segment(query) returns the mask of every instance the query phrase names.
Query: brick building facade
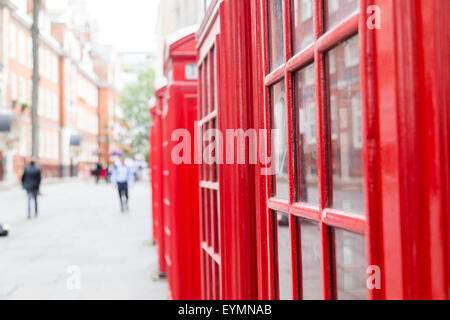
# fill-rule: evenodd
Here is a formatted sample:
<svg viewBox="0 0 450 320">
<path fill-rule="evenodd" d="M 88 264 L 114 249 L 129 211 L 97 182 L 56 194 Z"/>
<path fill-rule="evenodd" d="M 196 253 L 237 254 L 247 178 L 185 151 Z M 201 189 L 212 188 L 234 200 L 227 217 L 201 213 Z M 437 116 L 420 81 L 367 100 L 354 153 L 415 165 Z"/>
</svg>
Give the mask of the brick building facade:
<svg viewBox="0 0 450 320">
<path fill-rule="evenodd" d="M 110 146 L 111 135 L 108 128 L 113 127 L 119 94 L 116 85 L 118 74 L 113 74 L 117 69 L 117 59 L 106 60 L 104 55 L 96 54 L 90 35 L 90 26 L 77 22 L 70 14 L 69 8 L 56 12 L 47 10 L 45 1 L 42 1 L 42 12 L 40 18 L 40 28 L 39 67 L 40 75 L 38 112 L 39 118 L 39 161 L 44 177 L 59 177 L 79 174 L 87 177 L 93 165 L 99 160 L 105 162 L 109 160 Z M 8 1 L 0 1 L 0 76 L 0 114 L 12 115 L 20 125 L 16 129 L 18 138 L 7 148 L 0 146 L 0 181 L 10 184 L 15 182 L 20 176 L 31 154 L 31 101 L 33 65 L 31 32 L 32 20 L 32 0 Z"/>
</svg>

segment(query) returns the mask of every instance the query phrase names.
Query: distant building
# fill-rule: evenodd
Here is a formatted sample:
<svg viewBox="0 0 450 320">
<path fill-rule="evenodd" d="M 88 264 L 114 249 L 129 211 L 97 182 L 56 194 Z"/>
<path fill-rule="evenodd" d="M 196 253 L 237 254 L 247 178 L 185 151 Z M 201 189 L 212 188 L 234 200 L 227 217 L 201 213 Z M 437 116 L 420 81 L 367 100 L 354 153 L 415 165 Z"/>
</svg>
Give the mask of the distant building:
<svg viewBox="0 0 450 320">
<path fill-rule="evenodd" d="M 178 31 L 187 27 L 199 25 L 203 18 L 206 10 L 212 0 L 163 0 L 165 1 L 160 1 L 157 28 L 158 43 L 156 55 L 156 72 L 157 82 L 163 82 L 163 73 L 164 49 L 168 37 Z"/>
<path fill-rule="evenodd" d="M 119 95 L 120 79 L 120 59 L 113 57 L 112 48 L 102 47 L 93 43 L 92 36 L 93 28 L 88 19 L 82 1 L 78 0 L 66 1 L 66 6 L 47 6 L 58 2 L 42 0 L 42 11 L 40 17 L 40 31 L 39 66 L 40 76 L 38 113 L 39 117 L 39 134 L 40 146 L 39 161 L 44 177 L 56 177 L 81 174 L 88 175 L 93 164 L 99 160 L 104 161 L 109 159 L 111 135 L 108 128 L 114 127 L 116 108 Z M 8 123 L 1 119 L 13 119 L 14 124 L 0 129 L 0 182 L 10 184 L 15 182 L 20 176 L 31 155 L 31 110 L 32 74 L 33 70 L 31 33 L 33 1 L 25 0 L 11 1 L 5 0 L 0 2 L 0 72 L 0 123 Z"/>
</svg>

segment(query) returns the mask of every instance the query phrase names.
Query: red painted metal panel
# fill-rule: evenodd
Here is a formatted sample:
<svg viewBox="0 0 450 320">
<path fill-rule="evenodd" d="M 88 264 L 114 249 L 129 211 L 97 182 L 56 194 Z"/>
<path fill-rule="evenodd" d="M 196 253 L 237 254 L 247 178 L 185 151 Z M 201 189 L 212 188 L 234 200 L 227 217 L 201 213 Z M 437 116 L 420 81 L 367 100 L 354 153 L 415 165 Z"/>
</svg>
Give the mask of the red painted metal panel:
<svg viewBox="0 0 450 320">
<path fill-rule="evenodd" d="M 450 116 L 449 25 L 447 21 L 450 6 L 446 0 L 419 1 L 360 0 L 360 10 L 326 31 L 323 0 L 314 0 L 315 33 L 313 43 L 297 53 L 293 52 L 293 1 L 283 0 L 284 62 L 271 72 L 269 66 L 268 2 L 261 0 L 225 0 L 213 2 L 197 36 L 198 42 L 200 77 L 198 91 L 203 111 L 195 116 L 171 113 L 177 105 L 193 111 L 195 103 L 174 88 L 189 88 L 185 82 L 174 81 L 167 93 L 168 115 L 161 120 L 161 132 L 165 132 L 161 148 L 167 173 L 159 191 L 154 185 L 154 200 L 167 205 L 160 208 L 154 203 L 155 224 L 158 247 L 168 246 L 166 257 L 171 296 L 177 299 L 184 281 L 177 266 L 184 262 L 195 265 L 201 272 L 196 286 L 205 299 L 275 299 L 280 298 L 278 260 L 278 229 L 275 211 L 289 214 L 292 281 L 292 295 L 294 299 L 303 298 L 299 217 L 319 224 L 322 295 L 324 299 L 337 299 L 339 290 L 335 230 L 341 229 L 354 234 L 366 236 L 366 266 L 379 266 L 381 273 L 381 289 L 367 289 L 368 299 L 449 299 L 450 231 L 449 203 L 450 195 Z M 198 129 L 217 128 L 223 133 L 228 129 L 257 129 L 258 133 L 271 128 L 270 87 L 282 79 L 286 82 L 286 114 L 289 200 L 273 198 L 273 176 L 261 175 L 266 164 L 218 164 L 217 179 L 213 165 L 203 165 L 202 174 L 191 175 L 196 169 L 183 170 L 169 163 L 167 155 L 174 144 L 169 141 L 169 129 L 193 125 L 194 118 L 200 120 Z M 330 105 L 328 87 L 328 52 L 353 35 L 359 36 L 359 72 L 362 128 L 365 216 L 328 208 L 333 202 L 333 175 L 330 168 L 331 140 Z M 318 184 L 319 202 L 317 206 L 296 202 L 295 160 L 296 128 L 293 74 L 313 61 L 315 65 L 315 88 Z M 189 260 L 178 245 L 191 236 L 184 228 L 190 222 L 172 212 L 183 211 L 193 196 L 200 204 L 195 213 L 199 221 L 198 258 Z M 367 27 L 369 5 L 378 5 L 382 14 L 382 28 L 378 30 Z M 201 188 L 198 194 L 181 195 L 175 181 L 181 177 Z M 166 63 L 166 68 L 174 68 L 174 80 L 182 70 L 175 60 L 188 56 L 174 51 L 171 60 Z M 258 152 L 267 156 L 272 147 L 269 134 L 259 139 Z M 191 51 L 182 41 L 177 43 L 187 52 Z M 152 128 L 152 143 L 159 139 Z M 218 80 L 208 78 L 214 69 Z M 151 158 L 159 157 L 155 149 Z M 152 179 L 159 174 L 156 167 Z"/>
<path fill-rule="evenodd" d="M 166 271 L 165 254 L 164 221 L 164 213 L 165 207 L 163 194 L 164 190 L 163 169 L 163 131 L 162 112 L 166 87 L 162 87 L 156 91 L 156 105 L 152 117 L 153 124 L 151 133 L 152 137 L 152 154 L 150 158 L 151 159 L 152 173 L 152 203 L 153 217 L 157 219 L 156 228 L 156 242 L 158 246 L 158 271 L 160 275 L 165 275 Z"/>
<path fill-rule="evenodd" d="M 150 128 L 149 141 L 150 150 L 149 151 L 149 161 L 150 165 L 149 176 L 149 181 L 151 182 L 152 192 L 152 229 L 153 243 L 157 244 L 158 239 L 158 235 L 160 208 L 160 198 L 159 194 L 160 186 L 160 171 L 158 158 L 160 150 L 159 121 L 159 117 L 155 101 L 150 107 L 151 124 Z"/>
<path fill-rule="evenodd" d="M 157 218 L 158 232 L 159 270 L 166 273 L 169 286 L 169 297 L 176 300 L 193 299 L 199 299 L 201 291 L 200 282 L 200 246 L 198 205 L 198 167 L 192 155 L 190 162 L 180 164 L 173 159 L 172 152 L 175 146 L 188 137 L 182 137 L 179 141 L 172 138 L 175 130 L 182 130 L 193 138 L 194 134 L 194 122 L 197 116 L 197 80 L 186 77 L 189 65 L 196 66 L 197 60 L 195 34 L 190 34 L 168 45 L 164 72 L 169 80 L 168 86 L 157 91 L 158 108 L 154 115 L 154 124 L 152 128 L 152 142 L 156 147 L 153 153 L 152 166 L 156 168 L 152 182 L 153 196 L 154 201 L 153 206 L 154 214 Z M 191 142 L 191 150 L 182 151 L 194 155 L 194 146 Z M 158 184 L 158 173 L 161 180 Z"/>
<path fill-rule="evenodd" d="M 216 1 L 203 24 L 198 34 L 200 56 L 199 69 L 204 70 L 206 62 L 211 67 L 210 63 L 215 56 L 211 53 L 214 47 L 218 70 L 217 86 L 217 112 L 213 112 L 208 115 L 204 114 L 200 117 L 200 126 L 209 123 L 212 119 L 217 119 L 217 127 L 224 136 L 224 147 L 230 142 L 225 135 L 227 129 L 246 129 L 253 128 L 251 80 L 252 82 L 251 35 L 250 21 L 251 11 L 249 2 L 232 0 Z M 220 210 L 220 276 L 221 292 L 220 299 L 254 299 L 258 297 L 256 269 L 257 261 L 256 253 L 255 218 L 255 196 L 252 187 L 254 179 L 255 165 L 249 165 L 247 160 L 245 164 L 218 164 L 218 190 Z M 208 270 L 204 270 L 203 278 L 206 283 L 206 288 L 214 287 L 215 276 L 208 275 Z M 212 296 L 210 290 L 206 290 L 204 297 Z M 220 150 L 225 160 L 227 155 L 226 150 Z M 207 182 L 202 182 L 201 186 L 207 190 Z M 239 147 L 234 146 L 235 155 Z M 210 99 L 215 93 L 211 92 Z M 204 92 L 200 87 L 200 93 Z"/>
</svg>

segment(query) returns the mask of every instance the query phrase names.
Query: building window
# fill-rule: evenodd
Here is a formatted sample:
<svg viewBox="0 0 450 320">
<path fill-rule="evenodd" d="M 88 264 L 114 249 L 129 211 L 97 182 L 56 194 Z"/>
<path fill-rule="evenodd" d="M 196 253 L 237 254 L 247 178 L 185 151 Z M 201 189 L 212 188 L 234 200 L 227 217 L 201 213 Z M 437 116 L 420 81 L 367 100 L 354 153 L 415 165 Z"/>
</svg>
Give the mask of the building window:
<svg viewBox="0 0 450 320">
<path fill-rule="evenodd" d="M 17 82 L 17 75 L 16 77 L 15 73 L 11 73 L 11 98 L 12 100 L 17 102 L 18 97 Z"/>
<path fill-rule="evenodd" d="M 43 116 L 45 114 L 44 105 L 44 95 L 45 91 L 41 88 L 39 88 L 39 97 L 38 110 L 38 114 L 39 116 Z"/>
<path fill-rule="evenodd" d="M 28 37 L 28 65 L 30 69 L 33 69 L 33 62 L 34 64 L 33 57 L 33 46 L 32 37 Z"/>
<path fill-rule="evenodd" d="M 16 28 L 14 24 L 10 24 L 10 51 L 11 57 L 12 59 L 16 59 L 17 55 L 17 35 Z"/>
<path fill-rule="evenodd" d="M 18 51 L 19 58 L 19 62 L 24 65 L 26 65 L 27 54 L 27 50 L 26 46 L 27 46 L 25 35 L 26 34 L 22 31 L 19 31 L 19 49 L 18 47 L 19 53 Z"/>
<path fill-rule="evenodd" d="M 24 78 L 20 77 L 19 83 L 19 87 L 20 103 L 26 103 L 27 101 L 27 88 L 26 81 Z"/>
</svg>

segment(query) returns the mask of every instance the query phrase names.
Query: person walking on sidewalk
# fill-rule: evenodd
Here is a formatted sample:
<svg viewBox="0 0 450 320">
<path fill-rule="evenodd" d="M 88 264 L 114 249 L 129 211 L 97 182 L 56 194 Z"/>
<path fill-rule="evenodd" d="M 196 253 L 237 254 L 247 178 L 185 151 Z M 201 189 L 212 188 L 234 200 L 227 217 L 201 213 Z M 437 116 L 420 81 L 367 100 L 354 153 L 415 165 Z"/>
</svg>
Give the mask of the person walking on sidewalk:
<svg viewBox="0 0 450 320">
<path fill-rule="evenodd" d="M 96 184 L 98 184 L 100 179 L 102 168 L 103 170 L 101 163 L 99 162 L 97 162 L 93 171 L 92 170 L 92 174 L 95 176 L 95 180 Z"/>
<path fill-rule="evenodd" d="M 38 215 L 38 203 L 37 199 L 40 187 L 41 181 L 41 172 L 40 168 L 36 166 L 36 161 L 31 159 L 30 165 L 26 167 L 22 176 L 22 184 L 23 188 L 27 191 L 28 201 L 28 219 L 31 219 L 31 201 L 34 200 L 34 209 L 35 217 L 39 216 Z"/>
<path fill-rule="evenodd" d="M 125 164 L 125 159 L 122 155 L 121 159 L 120 164 L 114 167 L 111 178 L 112 184 L 116 185 L 119 193 L 121 208 L 122 213 L 129 210 L 128 206 L 129 194 L 129 185 L 133 183 L 133 173 L 130 167 Z"/>
</svg>

